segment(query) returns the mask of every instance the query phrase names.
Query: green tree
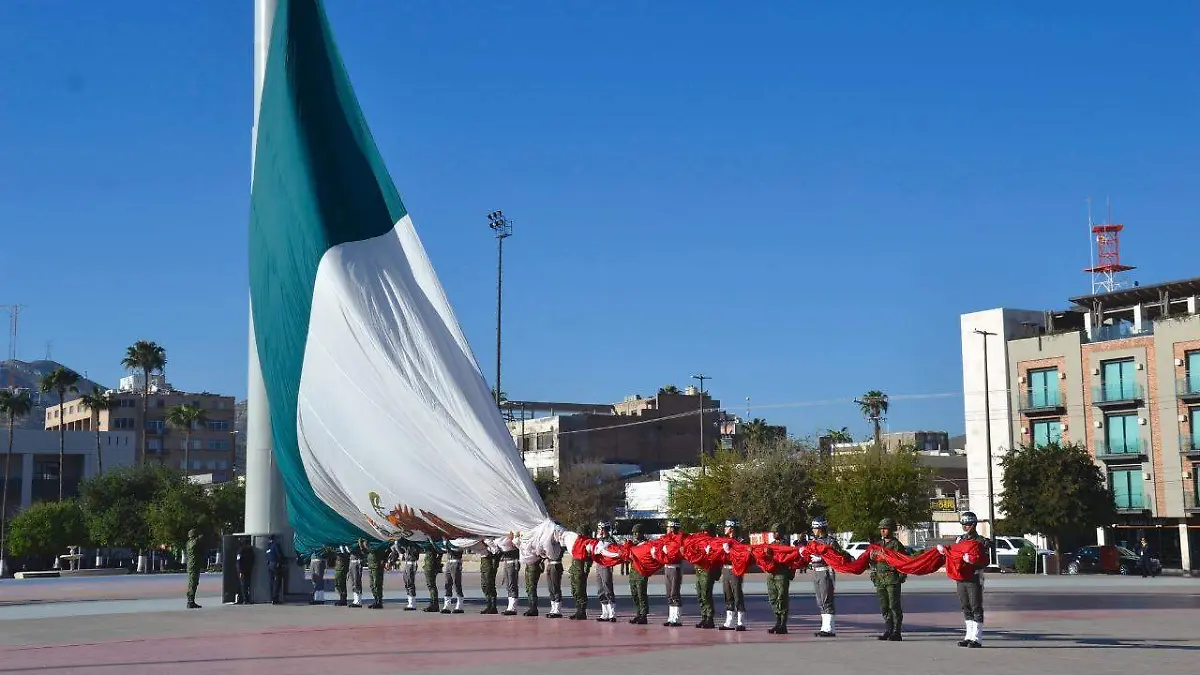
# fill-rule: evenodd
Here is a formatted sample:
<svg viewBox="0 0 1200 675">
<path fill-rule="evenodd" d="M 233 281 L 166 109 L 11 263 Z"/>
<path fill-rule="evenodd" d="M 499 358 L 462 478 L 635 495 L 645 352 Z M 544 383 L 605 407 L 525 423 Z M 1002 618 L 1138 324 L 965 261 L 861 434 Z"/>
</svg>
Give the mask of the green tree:
<svg viewBox="0 0 1200 675">
<path fill-rule="evenodd" d="M 874 439 L 875 445 L 882 447 L 881 422 L 886 415 L 889 409 L 888 396 L 880 390 L 871 390 L 855 401 L 859 406 L 862 413 L 873 425 Z"/>
<path fill-rule="evenodd" d="M 13 518 L 10 528 L 9 546 L 13 555 L 41 558 L 50 558 L 65 553 L 69 546 L 88 545 L 87 530 L 83 513 L 78 502 L 73 500 L 33 504 Z"/>
<path fill-rule="evenodd" d="M 684 472 L 669 483 L 668 510 L 672 516 L 685 521 L 690 529 L 708 523 L 719 523 L 728 518 L 737 518 L 747 529 L 764 531 L 777 522 L 790 531 L 796 531 L 808 520 L 815 506 L 812 477 L 813 453 L 800 443 L 782 438 L 768 438 L 764 441 L 748 443 L 742 453 L 719 448 L 712 456 L 704 458 L 701 469 Z"/>
<path fill-rule="evenodd" d="M 1012 450 L 1001 459 L 1000 464 L 1004 471 L 1003 492 L 998 505 L 1010 527 L 1018 531 L 1042 533 L 1052 539 L 1057 556 L 1061 561 L 1063 537 L 1112 523 L 1115 519 L 1114 497 L 1104 481 L 1104 477 L 1084 445 L 1051 443 L 1043 446 L 1025 445 Z"/>
<path fill-rule="evenodd" d="M 551 518 L 569 528 L 582 532 L 590 531 L 599 520 L 612 518 L 616 510 L 624 502 L 624 483 L 620 478 L 606 475 L 603 464 L 595 461 L 582 460 L 560 467 L 560 476 L 548 490 L 546 506 Z"/>
<path fill-rule="evenodd" d="M 744 442 L 751 445 L 760 446 L 772 438 L 773 430 L 766 420 L 759 418 L 754 418 L 743 425 L 742 433 L 744 437 Z"/>
<path fill-rule="evenodd" d="M 496 388 L 492 387 L 490 391 L 492 399 L 496 401 L 497 405 L 504 402 L 508 401 L 508 398 L 506 392 L 502 391 L 497 392 Z"/>
<path fill-rule="evenodd" d="M 8 428 L 7 441 L 7 450 L 5 456 L 3 494 L 0 498 L 0 574 L 4 573 L 4 565 L 6 549 L 8 490 L 11 479 L 11 460 L 13 451 L 16 420 L 28 414 L 32 407 L 32 401 L 28 391 L 9 388 L 0 391 L 0 415 L 7 419 Z"/>
<path fill-rule="evenodd" d="M 81 500 L 90 538 L 97 545 L 108 548 L 129 547 L 140 551 L 150 547 L 154 540 L 147 517 L 148 510 L 160 493 L 183 481 L 182 474 L 159 466 L 124 467 L 83 481 L 80 487 Z"/>
<path fill-rule="evenodd" d="M 146 460 L 147 446 L 147 413 L 151 374 L 156 372 L 161 373 L 167 362 L 164 348 L 151 341 L 139 340 L 127 348 L 125 357 L 121 361 L 122 366 L 128 370 L 142 371 L 143 377 L 140 435 L 141 439 L 139 464 L 144 464 Z"/>
<path fill-rule="evenodd" d="M 97 455 L 98 474 L 103 474 L 100 413 L 114 409 L 117 405 L 117 400 L 110 396 L 102 388 L 94 387 L 91 394 L 83 396 L 80 400 L 81 404 L 88 408 L 92 414 L 92 426 L 95 431 Z"/>
<path fill-rule="evenodd" d="M 212 514 L 212 522 L 219 534 L 230 534 L 244 531 L 245 497 L 245 487 L 234 480 L 214 486 L 208 496 L 211 502 Z"/>
<path fill-rule="evenodd" d="M 212 542 L 221 527 L 214 521 L 213 503 L 203 486 L 180 480 L 159 492 L 151 503 L 146 515 L 153 543 L 182 547 L 186 541 L 188 530 L 195 528 L 207 541 Z"/>
<path fill-rule="evenodd" d="M 853 437 L 846 426 L 836 430 L 831 428 L 826 430 L 826 435 L 832 444 L 845 443 L 853 443 L 854 441 Z"/>
<path fill-rule="evenodd" d="M 59 403 L 58 422 L 60 440 L 58 478 L 58 500 L 62 501 L 64 497 L 65 451 L 65 434 L 66 426 L 64 414 L 64 407 L 65 397 L 68 392 L 78 392 L 77 385 L 81 378 L 78 373 L 61 366 L 43 376 L 40 383 L 40 388 L 43 393 L 48 393 L 52 392 L 57 394 Z"/>
<path fill-rule="evenodd" d="M 206 414 L 202 408 L 189 404 L 185 404 L 173 407 L 168 412 L 166 420 L 169 425 L 183 431 L 183 471 L 185 475 L 189 474 L 191 469 L 189 461 L 191 432 L 206 421 Z"/>
<path fill-rule="evenodd" d="M 933 493 L 933 470 L 923 465 L 919 454 L 909 446 L 888 453 L 877 445 L 859 452 L 843 453 L 822 459 L 819 464 L 815 492 L 832 526 L 840 531 L 851 530 L 856 538 L 866 540 L 876 533 L 879 520 L 890 516 L 902 527 L 911 527 L 930 520 L 932 516 L 929 498 Z"/>
<path fill-rule="evenodd" d="M 659 388 L 658 394 L 667 394 L 676 395 L 681 393 L 679 388 L 673 384 L 669 384 Z"/>
</svg>

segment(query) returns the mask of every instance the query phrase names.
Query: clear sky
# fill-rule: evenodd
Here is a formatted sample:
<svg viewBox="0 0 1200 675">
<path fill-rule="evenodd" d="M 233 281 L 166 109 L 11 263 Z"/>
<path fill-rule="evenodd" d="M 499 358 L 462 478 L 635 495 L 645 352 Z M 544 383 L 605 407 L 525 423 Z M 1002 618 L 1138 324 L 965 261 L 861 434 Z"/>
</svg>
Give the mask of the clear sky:
<svg viewBox="0 0 1200 675">
<path fill-rule="evenodd" d="M 1085 198 L 1112 198 L 1114 219 L 1127 225 L 1123 251 L 1143 284 L 1196 275 L 1200 78 L 1200 4 L 1192 2 L 808 3 L 518 1 L 479 3 L 326 0 L 335 33 L 376 139 L 489 381 L 494 370 L 495 246 L 484 215 L 501 207 L 516 225 L 506 250 L 504 390 L 514 399 L 610 401 L 705 373 L 725 406 L 778 405 L 755 412 L 804 435 L 825 427 L 867 428 L 852 404 L 782 405 L 850 398 L 874 387 L 895 395 L 890 428 L 963 428 L 958 315 L 997 306 L 1055 309 L 1088 290 Z M 0 15 L 0 304 L 24 303 L 19 356 L 28 361 L 47 353 L 105 383 L 116 383 L 123 348 L 138 339 L 154 339 L 168 348 L 170 381 L 183 388 L 245 394 L 246 248 L 252 83 L 252 0 L 4 1 Z M 946 397 L 902 400 L 901 395 L 942 393 Z"/>
</svg>

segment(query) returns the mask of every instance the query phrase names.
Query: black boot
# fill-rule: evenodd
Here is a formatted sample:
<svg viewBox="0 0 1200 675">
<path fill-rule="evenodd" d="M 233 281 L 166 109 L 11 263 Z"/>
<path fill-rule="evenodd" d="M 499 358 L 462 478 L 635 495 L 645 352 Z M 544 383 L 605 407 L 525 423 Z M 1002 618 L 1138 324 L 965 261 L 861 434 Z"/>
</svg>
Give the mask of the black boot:
<svg viewBox="0 0 1200 675">
<path fill-rule="evenodd" d="M 902 641 L 902 621 L 895 621 L 894 629 L 888 639 L 890 641 Z"/>
<path fill-rule="evenodd" d="M 781 627 L 782 622 L 779 616 L 777 614 L 774 626 L 772 628 L 768 629 L 768 633 L 773 634 L 777 633 Z"/>
<path fill-rule="evenodd" d="M 531 605 L 523 614 L 524 616 L 529 617 L 534 617 L 539 616 L 539 612 L 536 605 Z"/>
<path fill-rule="evenodd" d="M 891 620 L 886 621 L 886 627 L 884 632 L 878 636 L 877 640 L 883 641 L 890 640 L 894 630 L 893 624 Z"/>
</svg>

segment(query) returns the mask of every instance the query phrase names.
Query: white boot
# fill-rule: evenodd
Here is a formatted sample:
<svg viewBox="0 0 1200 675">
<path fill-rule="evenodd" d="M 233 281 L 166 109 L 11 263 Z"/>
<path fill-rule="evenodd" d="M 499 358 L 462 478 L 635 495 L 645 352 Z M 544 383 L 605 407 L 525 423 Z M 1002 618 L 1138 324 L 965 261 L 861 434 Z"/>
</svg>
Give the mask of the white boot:
<svg viewBox="0 0 1200 675">
<path fill-rule="evenodd" d="M 451 605 L 452 599 L 449 597 L 445 597 L 444 600 L 441 612 L 444 613 L 449 613 L 451 610 Z"/>
<path fill-rule="evenodd" d="M 546 616 L 552 617 L 556 617 L 560 616 L 560 603 L 557 601 L 550 601 L 550 610 Z"/>
<path fill-rule="evenodd" d="M 462 609 L 463 601 L 463 596 L 455 596 L 455 605 L 453 611 L 456 613 L 460 613 L 464 610 Z"/>
<path fill-rule="evenodd" d="M 352 592 L 352 596 L 351 605 L 356 606 L 360 605 L 361 601 L 360 594 L 356 592 Z"/>
<path fill-rule="evenodd" d="M 823 613 L 821 616 L 821 625 L 820 632 L 821 636 L 832 634 L 832 615 Z"/>
<path fill-rule="evenodd" d="M 743 620 L 744 612 L 738 611 L 736 614 L 737 628 L 744 628 Z"/>
<path fill-rule="evenodd" d="M 411 610 L 416 608 L 415 601 L 415 597 L 411 595 L 407 595 L 407 600 L 406 609 Z"/>
<path fill-rule="evenodd" d="M 973 640 L 973 621 L 969 619 L 964 621 L 965 630 L 964 637 L 960 643 L 960 646 L 966 646 L 961 643 L 968 643 Z"/>
<path fill-rule="evenodd" d="M 515 613 L 516 608 L 517 604 L 517 598 L 507 598 L 507 606 L 506 613 Z"/>
<path fill-rule="evenodd" d="M 981 637 L 982 627 L 983 623 L 981 622 L 973 621 L 973 641 L 978 644 L 981 644 L 982 640 Z"/>
<path fill-rule="evenodd" d="M 734 611 L 726 611 L 726 619 L 724 623 L 720 628 L 722 630 L 729 630 L 734 628 Z"/>
</svg>

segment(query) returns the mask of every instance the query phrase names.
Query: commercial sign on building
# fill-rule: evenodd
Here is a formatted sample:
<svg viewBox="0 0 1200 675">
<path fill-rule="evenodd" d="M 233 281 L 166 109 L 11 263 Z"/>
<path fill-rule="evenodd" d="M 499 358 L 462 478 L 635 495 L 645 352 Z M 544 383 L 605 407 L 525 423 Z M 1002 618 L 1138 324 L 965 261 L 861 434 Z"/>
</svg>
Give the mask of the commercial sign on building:
<svg viewBox="0 0 1200 675">
<path fill-rule="evenodd" d="M 957 510 L 956 498 L 952 497 L 936 497 L 931 499 L 931 509 L 936 512 L 952 512 Z"/>
</svg>

